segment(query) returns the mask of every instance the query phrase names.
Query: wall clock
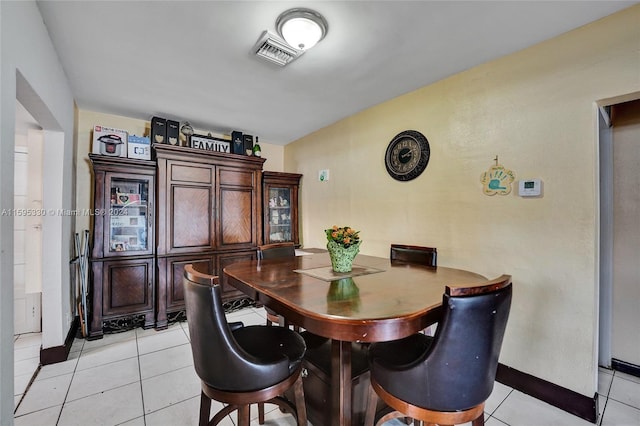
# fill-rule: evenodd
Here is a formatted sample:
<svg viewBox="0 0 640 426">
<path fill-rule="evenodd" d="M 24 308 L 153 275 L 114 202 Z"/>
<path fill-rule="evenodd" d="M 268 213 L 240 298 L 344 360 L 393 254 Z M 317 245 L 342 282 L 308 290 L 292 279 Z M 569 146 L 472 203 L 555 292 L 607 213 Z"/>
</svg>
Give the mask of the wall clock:
<svg viewBox="0 0 640 426">
<path fill-rule="evenodd" d="M 426 168 L 430 158 L 430 146 L 425 136 L 419 132 L 414 130 L 407 130 L 396 135 L 388 145 L 385 156 L 385 163 L 387 171 L 391 177 L 399 181 L 407 181 L 417 178 Z"/>
</svg>

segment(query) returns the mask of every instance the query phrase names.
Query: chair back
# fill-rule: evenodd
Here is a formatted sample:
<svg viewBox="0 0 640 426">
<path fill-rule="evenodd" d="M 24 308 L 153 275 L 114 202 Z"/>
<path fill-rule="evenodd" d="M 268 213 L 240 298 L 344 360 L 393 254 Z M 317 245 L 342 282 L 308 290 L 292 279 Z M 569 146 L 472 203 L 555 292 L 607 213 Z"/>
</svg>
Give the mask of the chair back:
<svg viewBox="0 0 640 426">
<path fill-rule="evenodd" d="M 217 277 L 195 270 L 192 264 L 187 264 L 184 269 L 184 286 L 186 311 L 195 370 L 200 379 L 213 388 L 224 391 L 244 391 L 259 387 L 258 377 L 274 383 L 272 377 L 286 377 L 289 373 L 289 363 L 286 358 L 277 363 L 272 360 L 264 362 L 248 354 L 236 341 L 226 319 L 221 299 L 221 292 Z"/>
<path fill-rule="evenodd" d="M 281 243 L 276 243 L 258 246 L 258 259 L 267 259 L 287 257 L 291 257 L 295 256 L 295 244 L 292 242 L 285 242 Z"/>
<path fill-rule="evenodd" d="M 437 249 L 433 247 L 428 247 L 397 244 L 391 244 L 390 253 L 390 258 L 393 263 L 398 262 L 423 265 L 435 267 L 437 266 Z"/>
<path fill-rule="evenodd" d="M 483 402 L 489 397 L 493 389 L 499 357 L 510 309 L 512 294 L 511 276 L 504 275 L 479 287 L 447 287 L 443 299 L 443 315 L 435 335 L 433 344 L 425 360 L 425 374 L 423 383 L 431 408 L 443 411 L 467 409 Z"/>
<path fill-rule="evenodd" d="M 447 287 L 443 299 L 443 313 L 439 320 L 439 325 L 431 343 L 423 349 L 424 353 L 409 365 L 398 367 L 402 371 L 389 372 L 388 380 L 393 389 L 387 389 L 399 398 L 414 405 L 436 411 L 458 411 L 468 409 L 484 402 L 490 395 L 493 389 L 500 352 L 509 314 L 512 296 L 511 276 L 504 275 L 481 286 L 457 287 Z"/>
</svg>

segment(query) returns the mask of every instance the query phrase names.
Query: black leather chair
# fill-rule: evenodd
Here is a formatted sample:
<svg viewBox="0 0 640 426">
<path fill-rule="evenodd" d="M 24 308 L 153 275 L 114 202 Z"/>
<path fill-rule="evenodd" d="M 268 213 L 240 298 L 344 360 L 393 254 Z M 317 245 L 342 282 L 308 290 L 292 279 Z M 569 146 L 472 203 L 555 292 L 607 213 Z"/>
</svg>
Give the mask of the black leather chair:
<svg viewBox="0 0 640 426">
<path fill-rule="evenodd" d="M 266 259 L 271 259 L 295 256 L 295 244 L 292 242 L 284 242 L 280 243 L 275 243 L 258 246 L 257 256 L 259 260 Z M 288 326 L 288 324 L 284 318 L 268 307 L 264 307 L 267 315 L 267 325 L 277 324 L 279 325 Z M 299 329 L 294 326 L 295 331 Z"/>
<path fill-rule="evenodd" d="M 439 327 L 434 337 L 418 333 L 401 340 L 371 344 L 369 353 L 371 381 L 365 425 L 374 425 L 375 407 L 378 397 L 384 401 L 394 411 L 383 416 L 377 424 L 399 417 L 408 417 L 431 424 L 449 425 L 460 424 L 472 421 L 474 426 L 484 425 L 484 404 L 493 389 L 499 356 L 511 305 L 512 291 L 511 276 L 504 275 L 481 286 L 467 287 L 447 287 L 443 299 L 443 309 Z"/>
<path fill-rule="evenodd" d="M 201 381 L 200 426 L 215 425 L 233 411 L 238 410 L 238 425 L 248 426 L 250 419 L 249 405 L 255 403 L 272 403 L 278 405 L 283 412 L 290 412 L 296 417 L 298 426 L 307 426 L 306 412 L 301 374 L 303 357 L 306 350 L 305 342 L 298 333 L 283 327 L 251 326 L 244 327 L 241 323 L 228 324 L 222 307 L 218 277 L 197 271 L 189 263 L 184 270 L 184 287 L 187 318 L 195 370 Z M 210 419 L 211 399 L 227 405 Z M 294 391 L 295 405 L 280 396 L 291 387 Z M 259 422 L 264 424 L 264 413 L 260 412 Z"/>
<path fill-rule="evenodd" d="M 292 242 L 284 242 L 280 243 L 275 243 L 262 245 L 258 246 L 258 259 L 267 259 L 287 257 L 295 256 L 295 244 Z"/>
<path fill-rule="evenodd" d="M 396 244 L 391 244 L 390 251 L 390 258 L 393 264 L 402 262 L 404 263 L 426 265 L 426 266 L 437 267 L 437 249 L 433 247 L 427 247 L 410 245 Z"/>
<path fill-rule="evenodd" d="M 391 244 L 390 249 L 390 257 L 391 263 L 395 265 L 400 264 L 410 264 L 422 265 L 435 268 L 437 265 L 437 249 L 434 247 L 428 247 L 411 245 L 397 244 Z M 429 335 L 432 335 L 437 325 L 434 323 L 427 327 L 423 332 Z"/>
</svg>

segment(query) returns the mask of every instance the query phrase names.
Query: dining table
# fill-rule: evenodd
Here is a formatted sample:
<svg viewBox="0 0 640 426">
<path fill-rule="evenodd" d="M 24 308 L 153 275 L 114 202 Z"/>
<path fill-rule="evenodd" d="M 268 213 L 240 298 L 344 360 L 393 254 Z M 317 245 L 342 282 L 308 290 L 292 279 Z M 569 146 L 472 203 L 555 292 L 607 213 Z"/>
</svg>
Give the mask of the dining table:
<svg viewBox="0 0 640 426">
<path fill-rule="evenodd" d="M 236 262 L 224 268 L 226 282 L 238 289 L 258 303 L 273 309 L 288 322 L 314 334 L 331 339 L 331 425 L 351 426 L 351 358 L 352 342 L 376 342 L 400 339 L 421 331 L 438 320 L 445 287 L 479 285 L 488 280 L 476 272 L 441 266 L 433 267 L 392 261 L 388 258 L 358 254 L 349 273 L 333 273 L 329 253 L 319 252 L 292 257 Z"/>
</svg>

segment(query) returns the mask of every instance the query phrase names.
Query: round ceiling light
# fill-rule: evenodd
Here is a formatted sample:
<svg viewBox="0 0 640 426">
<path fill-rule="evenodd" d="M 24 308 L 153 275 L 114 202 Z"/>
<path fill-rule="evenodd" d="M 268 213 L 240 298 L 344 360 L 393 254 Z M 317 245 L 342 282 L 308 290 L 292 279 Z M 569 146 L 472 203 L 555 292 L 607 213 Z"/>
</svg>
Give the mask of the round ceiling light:
<svg viewBox="0 0 640 426">
<path fill-rule="evenodd" d="M 328 30 L 328 24 L 324 17 L 317 12 L 310 9 L 302 8 L 293 8 L 282 13 L 276 20 L 276 26 L 278 34 L 291 46 L 300 50 L 306 50 L 312 47 L 325 37 Z"/>
</svg>

